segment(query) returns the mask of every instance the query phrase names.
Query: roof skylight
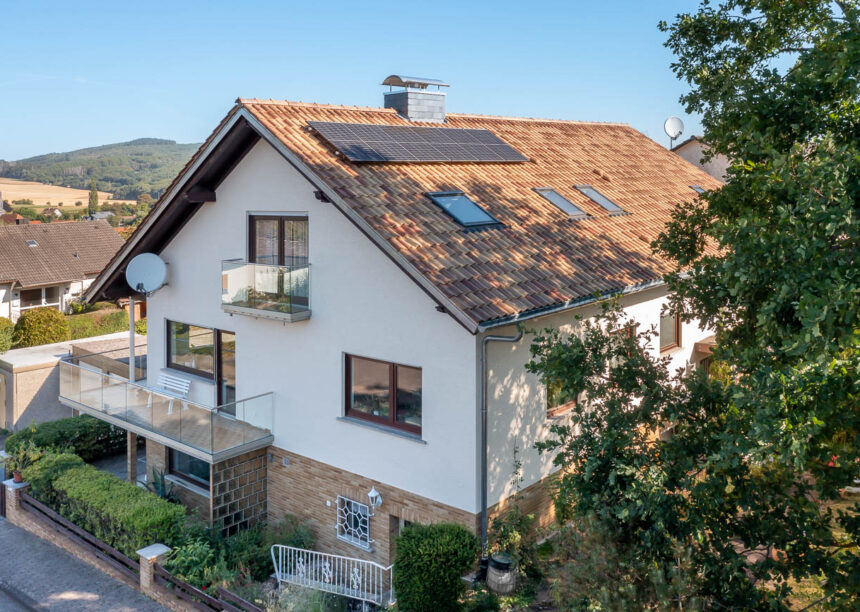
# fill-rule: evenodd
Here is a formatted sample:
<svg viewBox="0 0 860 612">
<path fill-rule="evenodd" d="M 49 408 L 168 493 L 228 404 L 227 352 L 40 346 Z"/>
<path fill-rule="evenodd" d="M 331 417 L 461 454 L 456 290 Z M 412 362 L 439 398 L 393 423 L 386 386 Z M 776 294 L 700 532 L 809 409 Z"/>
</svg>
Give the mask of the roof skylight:
<svg viewBox="0 0 860 612">
<path fill-rule="evenodd" d="M 425 194 L 436 204 L 459 223 L 465 227 L 475 227 L 496 225 L 500 223 L 461 192 L 438 192 Z"/>
<path fill-rule="evenodd" d="M 619 206 L 590 185 L 574 185 L 575 188 L 605 209 L 610 212 L 610 215 L 618 215 L 629 214 Z"/>
<path fill-rule="evenodd" d="M 551 203 L 570 216 L 570 218 L 575 220 L 587 218 L 587 214 L 552 188 L 543 187 L 533 189 Z"/>
<path fill-rule="evenodd" d="M 26 240 L 26 244 L 30 247 L 37 247 L 38 245 L 37 241 L 36 240 L 28 239 L 30 240 Z"/>
<path fill-rule="evenodd" d="M 705 189 L 698 185 L 690 185 L 689 187 L 700 195 L 705 193 Z"/>
</svg>

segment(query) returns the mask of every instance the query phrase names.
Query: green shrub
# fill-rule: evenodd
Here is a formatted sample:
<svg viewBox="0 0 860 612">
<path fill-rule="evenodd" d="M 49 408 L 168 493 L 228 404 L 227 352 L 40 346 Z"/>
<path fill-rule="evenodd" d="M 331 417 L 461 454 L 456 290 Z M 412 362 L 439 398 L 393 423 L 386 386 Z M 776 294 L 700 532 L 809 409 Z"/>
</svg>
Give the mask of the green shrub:
<svg viewBox="0 0 860 612">
<path fill-rule="evenodd" d="M 315 546 L 316 539 L 309 524 L 292 515 L 288 515 L 275 525 L 259 525 L 250 527 L 224 539 L 222 545 L 228 565 L 244 576 L 255 581 L 264 581 L 271 574 L 272 568 L 270 552 L 272 544 L 279 544 L 312 550 Z"/>
<path fill-rule="evenodd" d="M 31 441 L 37 446 L 44 449 L 61 449 L 73 452 L 87 462 L 123 452 L 126 448 L 126 435 L 124 431 L 105 422 L 88 415 L 82 415 L 34 425 L 7 438 L 5 445 L 6 451 L 12 453 L 22 444 Z"/>
<path fill-rule="evenodd" d="M 14 325 L 10 319 L 2 317 L 0 317 L 0 355 L 11 349 L 13 343 Z"/>
<path fill-rule="evenodd" d="M 56 500 L 52 486 L 53 480 L 69 469 L 80 467 L 85 464 L 79 456 L 68 452 L 64 453 L 48 453 L 22 472 L 23 479 L 30 484 L 30 490 L 32 495 L 47 504 L 53 506 Z"/>
<path fill-rule="evenodd" d="M 14 328 L 13 339 L 15 347 L 27 347 L 54 343 L 66 341 L 71 339 L 71 333 L 65 316 L 58 310 L 48 307 L 43 307 L 28 310 L 21 314 Z"/>
<path fill-rule="evenodd" d="M 185 514 L 184 506 L 165 501 L 132 483 L 124 481 L 111 474 L 100 471 L 88 465 L 67 470 L 54 479 L 53 486 L 58 506 L 54 508 L 66 518 L 111 546 L 134 558 L 137 550 L 156 542 L 162 542 L 172 546 L 180 540 L 180 532 Z"/>
<path fill-rule="evenodd" d="M 413 612 L 446 612 L 459 610 L 458 600 L 466 587 L 461 577 L 473 569 L 479 553 L 479 542 L 477 537 L 462 525 L 454 524 L 416 525 L 406 527 L 396 541 L 396 555 L 393 581 L 399 608 Z"/>
<path fill-rule="evenodd" d="M 205 568 L 215 564 L 216 558 L 216 551 L 212 544 L 204 539 L 195 539 L 172 549 L 165 560 L 164 566 L 171 574 L 198 588 L 209 586 L 205 579 Z"/>
<path fill-rule="evenodd" d="M 97 309 L 92 311 L 66 316 L 68 322 L 72 339 L 86 338 L 128 330 L 128 315 L 124 310 L 110 309 Z"/>
<path fill-rule="evenodd" d="M 135 333 L 141 335 L 147 335 L 147 318 L 143 318 L 135 321 Z"/>
</svg>

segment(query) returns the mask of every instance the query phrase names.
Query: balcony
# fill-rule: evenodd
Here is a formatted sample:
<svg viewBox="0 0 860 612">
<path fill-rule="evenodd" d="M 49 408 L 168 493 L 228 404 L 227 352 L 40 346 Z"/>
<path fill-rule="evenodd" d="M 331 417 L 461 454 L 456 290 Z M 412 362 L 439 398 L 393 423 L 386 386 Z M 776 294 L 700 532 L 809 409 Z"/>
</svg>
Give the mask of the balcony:
<svg viewBox="0 0 860 612">
<path fill-rule="evenodd" d="M 164 391 L 129 381 L 114 368 L 105 367 L 106 358 L 98 353 L 65 358 L 59 363 L 61 403 L 127 430 L 210 463 L 216 463 L 272 444 L 273 402 L 272 392 L 217 407 L 209 407 L 171 395 Z"/>
<path fill-rule="evenodd" d="M 284 266 L 252 263 L 239 259 L 222 261 L 222 309 L 227 312 L 257 317 L 274 319 L 290 322 L 300 321 L 309 318 L 311 314 L 310 301 L 310 264 L 299 266 Z"/>
</svg>

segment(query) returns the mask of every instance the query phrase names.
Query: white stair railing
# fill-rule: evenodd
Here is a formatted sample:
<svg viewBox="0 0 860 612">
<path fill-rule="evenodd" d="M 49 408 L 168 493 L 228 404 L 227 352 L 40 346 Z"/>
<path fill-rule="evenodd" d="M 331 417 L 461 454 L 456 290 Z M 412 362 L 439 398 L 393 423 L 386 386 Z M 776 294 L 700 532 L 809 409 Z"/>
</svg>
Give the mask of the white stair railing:
<svg viewBox="0 0 860 612">
<path fill-rule="evenodd" d="M 298 585 L 344 596 L 354 599 L 382 606 L 392 605 L 395 601 L 392 583 L 392 573 L 393 565 L 387 567 L 371 561 L 314 551 L 283 545 L 272 545 L 271 553 L 278 582 Z"/>
</svg>

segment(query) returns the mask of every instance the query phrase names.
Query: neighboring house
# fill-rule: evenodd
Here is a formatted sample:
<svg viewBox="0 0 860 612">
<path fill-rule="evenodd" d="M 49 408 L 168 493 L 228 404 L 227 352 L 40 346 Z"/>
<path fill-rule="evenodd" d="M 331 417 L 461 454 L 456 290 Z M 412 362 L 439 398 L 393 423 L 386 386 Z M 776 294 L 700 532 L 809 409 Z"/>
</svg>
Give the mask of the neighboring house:
<svg viewBox="0 0 860 612">
<path fill-rule="evenodd" d="M 89 216 L 88 215 L 87 219 L 92 220 L 106 220 L 116 215 L 111 211 L 99 211 Z"/>
<path fill-rule="evenodd" d="M 109 357 L 118 368 L 123 367 L 127 374 L 129 335 L 127 331 L 72 341 L 10 350 L 0 355 L 0 426 L 16 432 L 32 424 L 72 416 L 72 410 L 57 401 L 60 384 L 58 364 L 62 358 L 74 354 L 96 354 Z M 145 336 L 136 336 L 136 362 L 142 367 L 145 363 Z"/>
<path fill-rule="evenodd" d="M 46 207 L 41 211 L 41 215 L 46 216 L 53 216 L 56 218 L 62 218 L 62 212 L 58 208 L 54 207 Z"/>
<path fill-rule="evenodd" d="M 0 225 L 25 225 L 30 223 L 30 220 L 17 213 L 8 213 L 6 214 L 0 215 Z"/>
<path fill-rule="evenodd" d="M 553 513 L 547 484 L 554 471 L 551 456 L 538 454 L 533 443 L 548 438 L 550 426 L 569 418 L 538 377 L 525 371 L 531 336 L 515 342 L 493 342 L 495 336 L 515 337 L 518 325 L 575 331 L 577 318 L 599 312 L 595 296 L 621 294 L 625 310 L 640 326 L 660 329 L 653 355 L 669 356 L 672 369 L 697 363 L 692 347 L 710 334 L 661 311 L 668 291 L 661 279 L 673 266 L 653 254 L 650 245 L 669 219 L 674 205 L 720 183 L 627 125 L 444 113 L 444 94 L 428 90 L 425 82 L 405 80 L 408 87 L 386 94 L 386 109 L 240 99 L 87 292 L 86 299 L 138 297 L 125 282 L 124 271 L 135 255 L 156 252 L 168 265 L 168 284 L 148 297 L 148 371 L 144 387 L 110 386 L 81 359 L 67 363 L 61 401 L 147 438 L 148 469 L 165 469 L 185 500 L 227 531 L 291 513 L 313 522 L 321 550 L 391 564 L 395 535 L 408 522 L 456 521 L 480 532 L 485 503 L 491 516 L 516 492 L 511 478 L 516 448 L 522 463 L 523 508 L 548 521 Z M 482 348 L 486 343 L 487 465 L 482 462 Z"/>
<path fill-rule="evenodd" d="M 26 310 L 48 305 L 64 311 L 71 300 L 80 296 L 125 241 L 104 221 L 92 222 L 36 224 L 0 226 L 0 316 L 15 320 Z"/>
<path fill-rule="evenodd" d="M 690 138 L 674 146 L 671 150 L 687 161 L 697 166 L 719 181 L 724 182 L 729 164 L 728 158 L 720 154 L 714 155 L 708 162 L 703 162 L 703 157 L 709 147 L 700 137 L 692 136 Z"/>
</svg>

